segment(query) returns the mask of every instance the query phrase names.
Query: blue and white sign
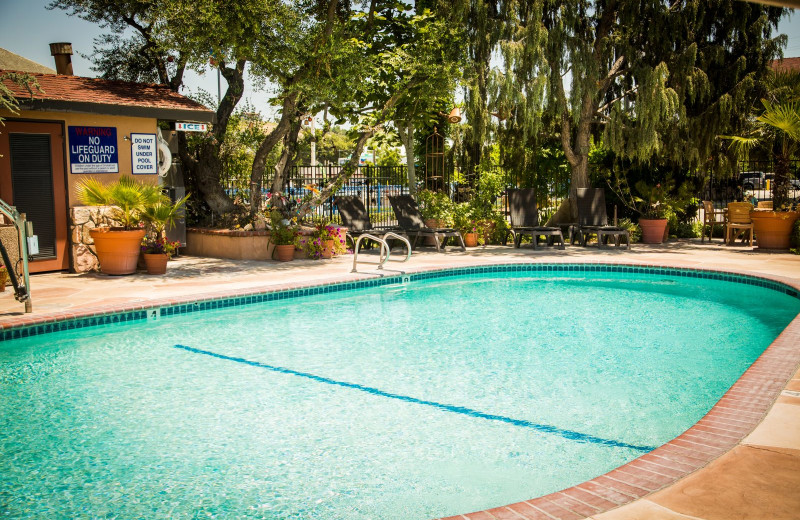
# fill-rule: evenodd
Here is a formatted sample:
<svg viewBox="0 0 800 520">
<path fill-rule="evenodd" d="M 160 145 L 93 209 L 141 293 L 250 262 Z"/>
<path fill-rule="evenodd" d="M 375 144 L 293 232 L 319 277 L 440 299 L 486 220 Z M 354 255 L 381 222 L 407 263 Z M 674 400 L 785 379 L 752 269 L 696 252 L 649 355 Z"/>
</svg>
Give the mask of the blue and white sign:
<svg viewBox="0 0 800 520">
<path fill-rule="evenodd" d="M 119 173 L 117 134 L 116 127 L 111 127 L 68 126 L 69 154 L 72 174 L 97 173 Z"/>
<path fill-rule="evenodd" d="M 132 168 L 131 170 L 134 175 L 142 174 L 153 175 L 158 173 L 158 150 L 156 134 L 131 133 L 130 137 L 132 148 L 131 152 Z"/>
</svg>

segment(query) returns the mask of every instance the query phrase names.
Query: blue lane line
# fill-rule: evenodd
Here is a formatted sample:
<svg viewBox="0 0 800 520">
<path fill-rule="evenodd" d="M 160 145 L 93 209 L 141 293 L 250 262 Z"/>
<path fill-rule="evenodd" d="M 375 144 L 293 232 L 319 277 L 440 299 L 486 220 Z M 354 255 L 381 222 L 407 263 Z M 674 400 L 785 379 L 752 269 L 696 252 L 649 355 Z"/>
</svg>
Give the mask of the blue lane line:
<svg viewBox="0 0 800 520">
<path fill-rule="evenodd" d="M 445 404 L 387 392 L 379 389 L 358 384 L 340 381 L 312 374 L 237 357 L 230 356 L 183 345 L 173 345 L 178 349 L 261 368 L 280 373 L 298 376 L 323 383 L 362 391 L 370 394 L 416 404 L 429 406 L 443 411 L 465 415 L 472 417 L 501 422 L 516 426 L 530 428 L 540 432 L 556 435 L 576 442 L 591 443 L 610 447 L 631 449 L 642 452 L 650 452 L 656 447 L 635 445 L 560 428 L 550 425 L 534 423 L 526 420 L 515 419 L 504 416 L 486 413 L 464 407 Z"/>
</svg>

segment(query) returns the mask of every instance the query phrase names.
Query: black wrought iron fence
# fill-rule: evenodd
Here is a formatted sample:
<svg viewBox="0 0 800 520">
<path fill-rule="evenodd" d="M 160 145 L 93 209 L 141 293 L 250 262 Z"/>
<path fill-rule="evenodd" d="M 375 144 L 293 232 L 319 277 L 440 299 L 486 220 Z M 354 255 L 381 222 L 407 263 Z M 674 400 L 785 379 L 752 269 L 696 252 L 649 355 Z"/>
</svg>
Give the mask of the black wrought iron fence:
<svg viewBox="0 0 800 520">
<path fill-rule="evenodd" d="M 360 166 L 333 196 L 314 209 L 312 215 L 334 222 L 341 222 L 334 200 L 337 195 L 352 195 L 360 197 L 370 214 L 371 222 L 375 225 L 391 225 L 397 223 L 389 201 L 389 196 L 409 193 L 407 170 L 404 166 Z M 495 207 L 501 214 L 508 215 L 509 208 L 505 190 L 509 188 L 536 188 L 541 222 L 546 221 L 556 210 L 569 193 L 569 172 L 559 176 L 530 174 L 523 179 L 514 178 L 499 166 L 492 172 L 500 176 L 503 193 L 492 201 Z M 296 166 L 290 174 L 285 195 L 299 201 L 312 190 L 322 188 L 342 170 L 340 166 Z M 473 195 L 477 185 L 476 177 L 469 178 L 458 173 L 457 168 L 453 168 L 446 183 L 434 187 L 445 192 L 456 202 L 468 202 Z M 247 204 L 250 199 L 249 178 L 223 178 L 223 186 L 229 195 Z M 418 189 L 426 188 L 424 167 L 417 167 L 416 174 Z M 269 188 L 263 188 L 263 196 L 267 194 Z"/>
<path fill-rule="evenodd" d="M 712 170 L 697 173 L 702 181 L 702 187 L 699 196 L 700 200 L 710 200 L 720 207 L 724 207 L 728 203 L 743 199 L 746 194 L 760 201 L 771 201 L 773 197 L 774 169 L 774 163 L 770 161 L 741 161 L 739 165 L 739 173 L 732 176 L 725 176 L 717 174 Z M 800 200 L 800 160 L 791 160 L 789 168 L 790 173 L 789 184 L 789 198 L 794 201 Z"/>
</svg>

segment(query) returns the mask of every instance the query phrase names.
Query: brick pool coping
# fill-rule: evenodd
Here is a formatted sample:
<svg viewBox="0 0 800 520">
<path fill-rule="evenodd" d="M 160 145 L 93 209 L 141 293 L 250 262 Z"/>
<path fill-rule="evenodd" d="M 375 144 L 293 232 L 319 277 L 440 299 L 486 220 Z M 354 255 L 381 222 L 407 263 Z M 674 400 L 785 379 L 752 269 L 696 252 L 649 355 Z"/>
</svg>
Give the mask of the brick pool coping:
<svg viewBox="0 0 800 520">
<path fill-rule="evenodd" d="M 684 477 L 704 467 L 739 444 L 764 418 L 800 363 L 800 316 L 797 316 L 702 419 L 679 436 L 654 450 L 598 477 L 574 486 L 536 498 L 486 510 L 447 517 L 441 520 L 578 520 L 619 507 L 669 486 Z M 678 262 L 662 263 L 615 261 L 611 259 L 600 261 L 583 261 L 573 258 L 558 259 L 549 258 L 531 260 L 517 259 L 498 262 L 485 261 L 459 265 L 455 268 L 423 267 L 380 275 L 361 273 L 304 282 L 254 286 L 246 289 L 221 291 L 170 298 L 154 299 L 131 305 L 112 304 L 70 312 L 56 312 L 33 316 L 14 317 L 0 321 L 0 333 L 8 340 L 17 331 L 41 326 L 40 334 L 58 330 L 57 322 L 84 320 L 88 326 L 127 320 L 111 320 L 112 316 L 130 315 L 132 320 L 144 320 L 148 309 L 161 308 L 161 315 L 167 315 L 164 308 L 190 305 L 197 310 L 216 308 L 206 304 L 219 300 L 247 298 L 253 296 L 305 289 L 319 288 L 368 280 L 392 279 L 400 276 L 431 272 L 533 264 L 558 264 L 700 271 L 725 276 L 745 276 L 785 285 L 800 292 L 800 280 L 757 272 L 708 269 Z M 192 312 L 186 308 L 178 312 Z"/>
</svg>

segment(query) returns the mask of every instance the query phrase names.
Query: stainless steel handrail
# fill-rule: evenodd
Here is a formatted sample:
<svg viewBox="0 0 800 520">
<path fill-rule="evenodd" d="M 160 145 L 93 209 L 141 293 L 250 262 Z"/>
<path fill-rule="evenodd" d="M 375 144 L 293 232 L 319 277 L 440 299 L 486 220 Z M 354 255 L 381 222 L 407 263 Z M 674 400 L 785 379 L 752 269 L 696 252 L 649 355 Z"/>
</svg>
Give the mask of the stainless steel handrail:
<svg viewBox="0 0 800 520">
<path fill-rule="evenodd" d="M 351 273 L 357 273 L 358 256 L 361 243 L 364 239 L 370 239 L 380 244 L 381 249 L 379 255 L 379 261 L 377 262 L 362 260 L 361 263 L 377 264 L 377 270 L 383 269 L 383 265 L 390 260 L 391 250 L 386 239 L 391 238 L 398 239 L 405 243 L 407 252 L 406 257 L 401 260 L 391 260 L 397 262 L 406 262 L 411 256 L 411 244 L 407 238 L 392 232 L 387 232 L 381 237 L 370 234 L 363 234 L 355 241 L 353 266 Z"/>
<path fill-rule="evenodd" d="M 30 292 L 30 284 L 28 259 L 28 245 L 27 241 L 28 233 L 28 223 L 25 218 L 24 214 L 19 213 L 15 207 L 8 204 L 4 201 L 0 200 L 0 212 L 12 220 L 18 232 L 19 248 L 20 258 L 22 265 L 22 285 L 19 284 L 19 273 L 11 266 L 6 266 L 9 271 L 10 276 L 17 277 L 12 283 L 15 289 L 15 299 L 25 305 L 25 313 L 32 313 L 32 302 Z"/>
</svg>

